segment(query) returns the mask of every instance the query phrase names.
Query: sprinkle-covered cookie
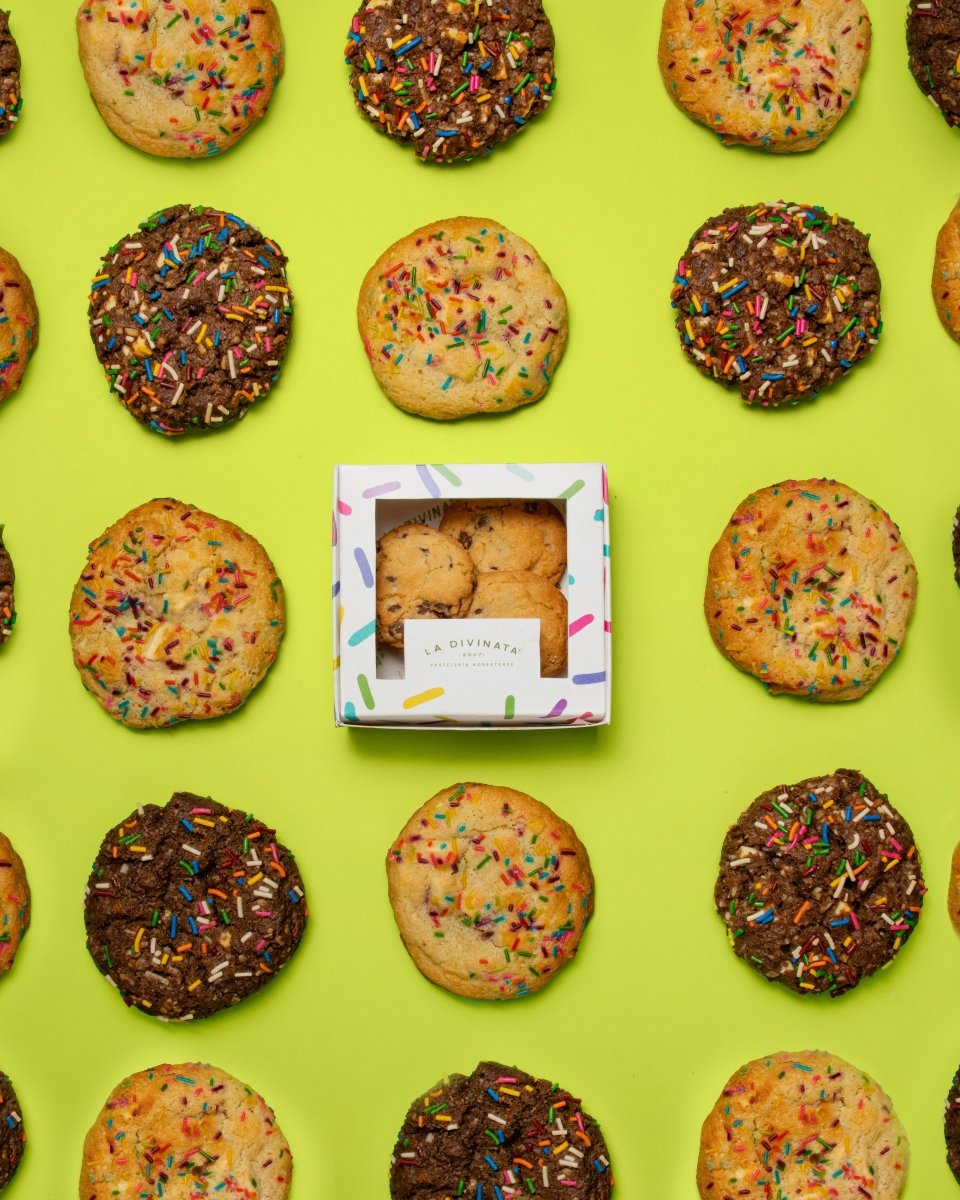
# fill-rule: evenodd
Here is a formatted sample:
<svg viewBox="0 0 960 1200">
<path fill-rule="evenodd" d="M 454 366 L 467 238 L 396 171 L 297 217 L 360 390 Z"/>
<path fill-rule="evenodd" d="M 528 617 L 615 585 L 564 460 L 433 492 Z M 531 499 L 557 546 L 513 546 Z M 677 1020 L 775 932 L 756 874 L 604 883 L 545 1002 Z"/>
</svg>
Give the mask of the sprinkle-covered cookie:
<svg viewBox="0 0 960 1200">
<path fill-rule="evenodd" d="M 704 608 L 711 634 L 720 651 L 742 670 L 759 678 L 771 693 L 791 693 L 826 702 L 852 700 L 866 694 L 901 651 L 917 591 L 916 567 L 896 525 L 878 505 L 846 485 L 828 479 L 781 482 L 753 493 L 738 506 L 709 559 Z"/>
<path fill-rule="evenodd" d="M 836 1056 L 822 1051 L 781 1052 L 747 1063 L 732 1076 L 703 1125 L 696 1179 L 701 1200 L 726 1200 L 735 1197 L 814 1197 L 833 1200 L 897 1200 L 904 1186 L 909 1160 L 908 1138 L 885 1093 L 869 1075 Z"/>
<path fill-rule="evenodd" d="M 166 436 L 214 430 L 244 417 L 252 404 L 266 395 L 278 378 L 291 330 L 294 300 L 286 279 L 286 257 L 278 245 L 233 214 L 210 208 L 179 205 L 157 213 L 108 250 L 92 283 L 88 312 L 91 336 L 111 390 L 137 421 Z"/>
<path fill-rule="evenodd" d="M 469 618 L 532 618 L 540 621 L 540 673 L 542 677 L 560 677 L 566 673 L 568 636 L 567 601 L 562 592 L 542 576 L 530 571 L 490 571 L 479 574 L 469 611 L 465 615 Z"/>
<path fill-rule="evenodd" d="M 588 854 L 572 827 L 531 796 L 505 787 L 464 782 L 441 791 L 412 815 L 389 850 L 386 862 L 390 900 L 404 944 L 419 969 L 430 980 L 464 997 L 498 1000 L 522 997 L 541 990 L 574 955 L 593 910 L 594 886 Z"/>
<path fill-rule="evenodd" d="M 495 145 L 519 133 L 548 106 L 555 89 L 553 30 L 540 0 L 520 0 L 438 4 L 433 0 L 363 0 L 349 29 L 345 53 L 356 107 L 379 130 L 399 142 L 410 142 L 419 158 L 443 163 L 488 154 Z"/>
<path fill-rule="evenodd" d="M 82 0 L 76 19 L 80 58 L 90 93 L 105 123 L 117 137 L 138 149 L 154 155 L 178 158 L 210 157 L 229 149 L 264 116 L 283 68 L 283 37 L 274 0 L 90 0 Z"/>
<path fill-rule="evenodd" d="M 937 237 L 931 287 L 934 303 L 942 325 L 951 336 L 960 341 L 960 202 L 952 210 L 940 230 Z"/>
<path fill-rule="evenodd" d="M 182 1021 L 204 1017 L 242 1001 L 260 989 L 288 962 L 300 943 L 307 917 L 303 883 L 292 854 L 276 837 L 275 831 L 250 815 L 191 793 L 177 792 L 165 806 L 141 805 L 107 834 L 92 867 L 84 902 L 87 948 L 99 970 L 118 989 L 126 1004 L 163 1019 Z"/>
<path fill-rule="evenodd" d="M 16 1172 L 24 1152 L 26 1137 L 19 1100 L 8 1076 L 0 1070 L 0 1190 L 6 1188 Z"/>
<path fill-rule="evenodd" d="M 74 661 L 85 687 L 114 719 L 133 728 L 154 727 L 221 716 L 239 707 L 273 664 L 285 626 L 284 592 L 273 565 L 261 544 L 234 524 L 173 499 L 155 499 L 132 510 L 106 530 L 89 548 L 88 558 L 70 600 L 70 629 Z"/>
<path fill-rule="evenodd" d="M 782 202 L 730 208 L 703 224 L 692 237 L 677 268 L 671 300 L 677 312 L 675 324 L 684 351 L 701 372 L 738 391 L 745 403 L 773 407 L 811 398 L 843 376 L 874 350 L 881 332 L 880 279 L 868 247 L 868 239 L 848 220 L 816 207 Z"/>
<path fill-rule="evenodd" d="M 458 618 L 466 615 L 474 591 L 476 571 L 467 551 L 453 538 L 432 527 L 417 523 L 400 525 L 387 533 L 377 542 L 376 587 L 377 639 L 386 645 L 402 647 L 404 643 L 404 620 L 424 620 Z"/>
<path fill-rule="evenodd" d="M 838 770 L 832 774 L 770 789 L 759 796 L 741 815 L 725 836 L 713 898 L 736 954 L 761 974 L 802 994 L 827 992 L 835 997 L 855 987 L 862 979 L 890 963 L 913 932 L 920 917 L 925 889 L 919 857 L 908 822 L 858 771 Z"/>
<path fill-rule="evenodd" d="M 960 76 L 957 65 L 960 54 L 960 0 L 909 0 L 906 29 L 909 68 L 917 85 L 939 111 L 949 126 L 960 124 Z"/>
<path fill-rule="evenodd" d="M 752 0 L 703 4 L 685 0 L 665 0 L 658 57 L 662 77 L 669 95 L 690 116 L 719 135 L 726 144 L 741 144 L 779 153 L 801 152 L 817 147 L 854 103 L 869 53 L 871 37 L 870 19 L 861 0 L 793 0 L 785 6 L 781 0 Z"/>
<path fill-rule="evenodd" d="M 439 528 L 459 541 L 469 553 L 479 572 L 513 570 L 533 571 L 554 584 L 558 584 L 566 567 L 566 526 L 560 512 L 548 501 L 509 499 L 453 500 L 446 505 Z"/>
<path fill-rule="evenodd" d="M 218 1196 L 256 1200 L 285 1200 L 291 1188 L 292 1160 L 289 1146 L 271 1108 L 257 1092 L 222 1069 L 205 1063 L 163 1064 L 127 1077 L 112 1090 L 84 1142 L 79 1191 L 80 1200 L 114 1200 L 118 1197 L 182 1200 Z"/>
<path fill-rule="evenodd" d="M 9 26 L 9 12 L 0 10 L 0 138 L 9 133 L 19 119 L 22 106 L 20 75 L 21 63 L 18 47 Z"/>
<path fill-rule="evenodd" d="M 533 246 L 501 225 L 483 218 L 458 217 L 424 226 L 390 246 L 365 275 L 358 303 L 358 327 L 374 374 L 388 398 L 403 410 L 434 419 L 451 419 L 485 413 L 504 412 L 540 399 L 548 389 L 567 342 L 566 296 Z"/>
<path fill-rule="evenodd" d="M 31 895 L 23 862 L 6 835 L 0 833 L 0 976 L 11 970 L 21 942 L 30 924 L 30 909 Z"/>
<path fill-rule="evenodd" d="M 31 283 L 17 259 L 7 251 L 0 248 L 0 404 L 18 389 L 29 362 L 38 344 L 39 330 L 39 315 Z"/>
<path fill-rule="evenodd" d="M 14 592 L 15 572 L 11 557 L 4 544 L 3 537 L 4 526 L 0 524 L 0 651 L 5 646 L 11 635 L 16 621 L 16 612 Z"/>
<path fill-rule="evenodd" d="M 607 1200 L 615 1190 L 609 1156 L 599 1124 L 582 1109 L 581 1101 L 558 1085 L 496 1062 L 481 1062 L 469 1076 L 453 1074 L 410 1104 L 390 1162 L 390 1200 L 422 1200 L 460 1196 L 475 1200 L 528 1196 L 555 1196 L 573 1200 Z"/>
<path fill-rule="evenodd" d="M 956 1180 L 960 1185 L 960 1067 L 954 1075 L 946 1101 L 944 1119 L 944 1132 L 947 1155 L 947 1162 Z"/>
</svg>

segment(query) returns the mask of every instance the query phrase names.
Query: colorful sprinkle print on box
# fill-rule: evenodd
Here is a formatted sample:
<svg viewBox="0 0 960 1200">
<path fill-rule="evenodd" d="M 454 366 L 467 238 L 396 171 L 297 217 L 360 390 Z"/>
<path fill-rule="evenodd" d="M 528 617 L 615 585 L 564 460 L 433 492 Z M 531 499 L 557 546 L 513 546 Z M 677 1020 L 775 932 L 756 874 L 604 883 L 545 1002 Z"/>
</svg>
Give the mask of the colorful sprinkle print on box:
<svg viewBox="0 0 960 1200">
<path fill-rule="evenodd" d="M 908 1137 L 882 1088 L 864 1072 L 832 1054 L 820 1051 L 780 1052 L 746 1064 L 732 1076 L 703 1125 L 696 1179 L 701 1200 L 747 1197 L 754 1200 L 801 1196 L 825 1200 L 896 1200 L 902 1192 L 909 1162 Z"/>
<path fill-rule="evenodd" d="M 739 392 L 744 402 L 772 408 L 810 398 L 842 377 L 874 350 L 881 332 L 879 275 L 868 248 L 868 238 L 846 220 L 817 207 L 782 203 L 731 208 L 706 222 L 692 237 L 678 265 L 670 300 L 677 313 L 675 324 L 685 354 L 702 373 Z"/>
<path fill-rule="evenodd" d="M 117 988 L 125 1003 L 164 1020 L 185 1021 L 203 1017 L 237 1004 L 260 989 L 291 959 L 303 935 L 307 918 L 303 882 L 291 852 L 276 839 L 275 831 L 252 816 L 191 793 L 177 792 L 165 806 L 142 805 L 105 836 L 86 887 L 84 907 L 88 951 L 102 974 Z"/>
<path fill-rule="evenodd" d="M 862 0 L 756 0 L 694 2 L 690 0 L 665 0 L 658 56 L 662 77 L 669 95 L 685 113 L 720 136 L 724 143 L 751 146 L 776 153 L 802 152 L 816 148 L 854 104 L 870 49 L 872 25 Z"/>
<path fill-rule="evenodd" d="M 397 141 L 411 143 L 420 159 L 444 163 L 489 154 L 494 146 L 522 132 L 550 103 L 556 86 L 553 57 L 554 41 L 552 27 L 539 0 L 467 0 L 438 4 L 431 0 L 363 0 L 348 32 L 345 55 L 356 106 L 374 127 Z"/>
<path fill-rule="evenodd" d="M 108 128 L 124 142 L 151 155 L 178 158 L 205 158 L 228 150 L 264 116 L 283 69 L 284 49 L 279 17 L 272 0 L 82 0 L 76 20 L 80 59 L 91 96 Z"/>
<path fill-rule="evenodd" d="M 857 986 L 867 976 L 890 965 L 920 920 L 925 889 L 919 856 L 909 824 L 878 790 L 857 771 L 839 770 L 829 775 L 766 790 L 744 811 L 725 837 L 713 899 L 735 953 L 762 975 L 802 994 L 823 993 L 838 996 Z"/>
<path fill-rule="evenodd" d="M 216 209 L 181 205 L 156 213 L 106 252 L 91 286 L 88 311 L 91 336 L 112 393 L 139 422 L 166 436 L 213 431 L 244 417 L 252 405 L 265 396 L 278 379 L 291 331 L 294 300 L 286 279 L 286 258 L 279 246 L 235 215 Z"/>
<path fill-rule="evenodd" d="M 135 1200 L 195 1200 L 216 1196 L 257 1200 L 286 1200 L 291 1188 L 292 1163 L 291 1150 L 271 1108 L 252 1088 L 219 1068 L 205 1063 L 163 1064 L 127 1077 L 113 1089 L 84 1141 L 79 1187 L 80 1200 Z"/>
<path fill-rule="evenodd" d="M 761 680 L 772 694 L 790 693 L 823 702 L 855 700 L 867 693 L 902 650 L 917 591 L 916 567 L 896 525 L 878 505 L 844 484 L 824 479 L 780 482 L 750 495 L 739 505 L 710 555 L 704 602 L 705 615 L 715 644 L 737 667 Z"/>
<path fill-rule="evenodd" d="M 105 531 L 89 548 L 89 556 L 70 600 L 70 632 L 75 663 L 85 687 L 115 720 L 133 728 L 155 727 L 222 716 L 238 708 L 262 679 L 274 661 L 284 629 L 284 592 L 272 563 L 261 544 L 234 524 L 173 499 L 156 499 L 134 509 Z"/>
<path fill-rule="evenodd" d="M 540 990 L 576 955 L 580 939 L 593 911 L 594 885 L 588 854 L 572 827 L 530 796 L 506 787 L 467 783 L 442 790 L 413 814 L 388 852 L 386 864 L 390 898 L 404 944 L 419 969 L 431 981 L 464 997 L 495 1000 L 519 998 Z"/>
<path fill-rule="evenodd" d="M 599 1124 L 581 1108 L 581 1102 L 558 1085 L 496 1062 L 481 1062 L 469 1076 L 453 1074 L 413 1102 L 402 1125 L 390 1163 L 390 1200 L 423 1200 L 427 1197 L 463 1197 L 467 1200 L 506 1200 L 510 1197 L 564 1197 L 573 1200 L 608 1200 L 615 1189 L 609 1155 Z"/>
</svg>

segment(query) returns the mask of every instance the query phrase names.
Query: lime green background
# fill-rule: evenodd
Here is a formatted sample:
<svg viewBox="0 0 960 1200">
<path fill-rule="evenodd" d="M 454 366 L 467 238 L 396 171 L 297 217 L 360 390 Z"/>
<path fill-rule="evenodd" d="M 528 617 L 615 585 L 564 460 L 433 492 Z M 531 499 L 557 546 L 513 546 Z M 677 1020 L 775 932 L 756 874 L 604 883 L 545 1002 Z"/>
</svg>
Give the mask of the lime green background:
<svg viewBox="0 0 960 1200">
<path fill-rule="evenodd" d="M 294 1200 L 385 1198 L 391 1142 L 409 1101 L 443 1074 L 490 1056 L 563 1081 L 604 1124 L 622 1197 L 693 1198 L 699 1125 L 729 1074 L 743 1061 L 776 1049 L 828 1048 L 876 1075 L 892 1096 L 914 1146 L 907 1198 L 927 1200 L 955 1193 L 943 1156 L 941 1109 L 960 1051 L 956 1014 L 960 953 L 945 907 L 950 851 L 960 832 L 957 798 L 960 632 L 949 547 L 957 480 L 959 349 L 939 327 L 928 290 L 935 233 L 959 195 L 960 143 L 917 90 L 906 68 L 902 0 L 874 0 L 875 47 L 859 103 L 824 147 L 791 160 L 723 147 L 669 104 L 655 68 L 660 5 L 552 2 L 561 82 L 553 109 L 516 143 L 464 168 L 434 169 L 374 134 L 353 110 L 341 56 L 352 0 L 281 0 L 289 67 L 265 124 L 221 160 L 180 163 L 149 159 L 113 139 L 89 102 L 74 48 L 73 0 L 9 0 L 25 63 L 22 124 L 0 147 L 0 243 L 18 255 L 34 281 L 42 316 L 40 347 L 21 391 L 0 411 L 0 514 L 17 567 L 19 624 L 0 664 L 0 825 L 24 855 L 34 893 L 34 923 L 12 974 L 0 983 L 0 1063 L 19 1089 L 30 1143 L 9 1200 L 75 1196 L 83 1134 L 122 1075 L 164 1060 L 211 1060 L 254 1084 L 274 1107 L 295 1152 Z M 334 729 L 332 721 L 329 519 L 334 462 L 604 460 L 609 464 L 613 531 L 615 690 L 611 729 L 474 733 Z M 205 793 L 271 820 L 301 860 L 313 916 L 303 946 L 280 980 L 241 1008 L 189 1027 L 166 1026 L 125 1008 L 86 956 L 81 899 L 89 864 L 107 827 L 139 803 L 162 802 L 177 788 Z M 67 604 L 89 540 L 128 509 L 154 495 L 174 495 L 236 521 L 266 543 L 287 585 L 289 629 L 275 669 L 242 711 L 219 722 L 139 734 L 113 724 L 85 693 L 71 664 Z M 734 506 L 752 489 L 787 476 L 835 475 L 888 507 L 918 561 L 921 594 L 904 656 L 865 700 L 833 708 L 768 696 L 713 650 L 700 609 L 706 557 Z M 283 244 L 297 303 L 296 331 L 281 385 L 242 425 L 196 441 L 169 442 L 137 426 L 107 392 L 85 326 L 86 290 L 103 250 L 154 210 L 181 201 L 230 207 Z M 922 925 L 894 968 L 842 999 L 796 997 L 763 981 L 732 956 L 710 898 L 725 827 L 761 789 L 841 766 L 860 768 L 905 812 L 923 853 L 930 895 Z M 409 813 L 443 785 L 475 778 L 527 790 L 573 821 L 590 850 L 598 882 L 597 912 L 577 962 L 539 997 L 501 1006 L 462 1001 L 423 981 L 401 948 L 387 903 L 382 858 Z M 869 232 L 884 282 L 885 331 L 876 355 L 821 400 L 787 412 L 750 411 L 683 360 L 667 300 L 676 260 L 696 225 L 729 205 L 783 197 L 840 211 Z M 549 261 L 571 300 L 571 344 L 547 399 L 506 417 L 438 425 L 401 414 L 381 396 L 364 359 L 352 312 L 362 274 L 388 243 L 424 222 L 461 213 L 494 217 L 530 239 Z"/>
</svg>

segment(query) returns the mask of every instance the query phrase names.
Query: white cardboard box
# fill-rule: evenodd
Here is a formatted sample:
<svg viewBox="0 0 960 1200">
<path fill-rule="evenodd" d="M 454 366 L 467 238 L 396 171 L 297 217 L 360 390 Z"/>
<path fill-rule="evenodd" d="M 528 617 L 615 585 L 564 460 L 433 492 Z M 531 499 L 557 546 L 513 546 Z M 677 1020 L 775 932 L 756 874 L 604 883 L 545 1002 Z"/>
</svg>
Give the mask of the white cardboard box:
<svg viewBox="0 0 960 1200">
<path fill-rule="evenodd" d="M 608 493 L 603 464 L 575 464 L 341 465 L 335 468 L 334 519 L 334 563 L 335 717 L 338 725 L 447 728 L 547 728 L 600 725 L 610 723 L 611 664 Z M 508 498 L 550 500 L 566 514 L 568 568 L 560 586 L 568 600 L 568 666 L 565 678 L 541 678 L 539 671 L 539 620 L 406 620 L 404 650 L 384 648 L 376 640 L 375 581 L 377 539 L 394 526 L 413 520 L 437 526 L 447 499 Z"/>
</svg>

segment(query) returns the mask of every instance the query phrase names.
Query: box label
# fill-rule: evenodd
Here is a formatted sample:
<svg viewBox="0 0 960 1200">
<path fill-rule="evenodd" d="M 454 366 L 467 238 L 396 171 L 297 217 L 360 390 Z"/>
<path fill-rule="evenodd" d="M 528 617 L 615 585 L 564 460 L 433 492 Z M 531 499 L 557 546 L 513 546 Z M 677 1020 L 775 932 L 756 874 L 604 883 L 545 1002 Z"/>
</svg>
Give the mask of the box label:
<svg viewBox="0 0 960 1200">
<path fill-rule="evenodd" d="M 459 619 L 455 620 L 409 620 L 404 623 L 405 678 L 409 681 L 436 681 L 438 673 L 455 672 L 461 677 L 471 671 L 477 674 L 479 687 L 483 686 L 481 678 L 492 671 L 508 672 L 520 678 L 538 679 L 540 675 L 539 619 Z"/>
</svg>

